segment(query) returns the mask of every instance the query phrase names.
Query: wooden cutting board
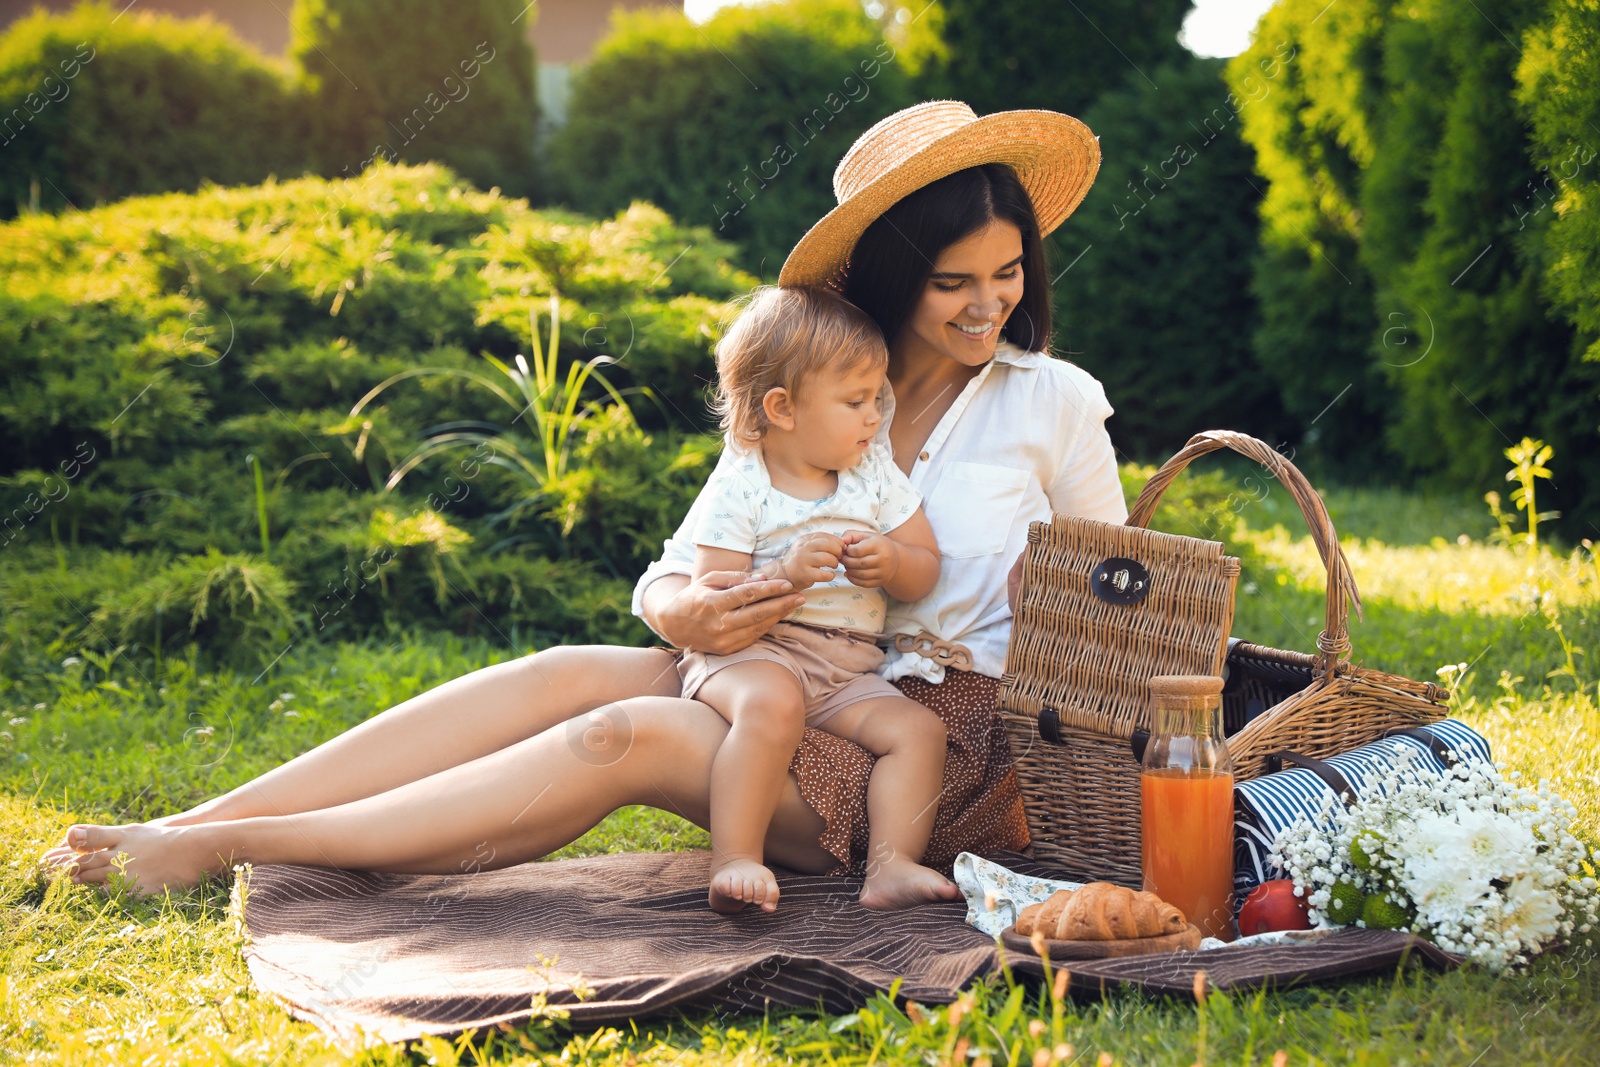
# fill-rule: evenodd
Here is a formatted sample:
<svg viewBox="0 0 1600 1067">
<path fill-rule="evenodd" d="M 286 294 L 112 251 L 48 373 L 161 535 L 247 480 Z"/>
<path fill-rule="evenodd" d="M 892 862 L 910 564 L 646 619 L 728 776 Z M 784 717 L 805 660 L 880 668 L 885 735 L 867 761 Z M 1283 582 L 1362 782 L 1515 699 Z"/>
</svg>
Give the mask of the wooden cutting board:
<svg viewBox="0 0 1600 1067">
<path fill-rule="evenodd" d="M 1044 943 L 1051 961 L 1110 958 L 1197 949 L 1203 936 L 1197 925 L 1189 924 L 1186 930 L 1176 933 L 1144 938 L 1101 940 L 1063 940 L 1045 939 Z M 1010 950 L 1031 956 L 1035 954 L 1029 938 L 1016 933 L 1014 925 L 1001 933 L 1002 943 Z"/>
</svg>

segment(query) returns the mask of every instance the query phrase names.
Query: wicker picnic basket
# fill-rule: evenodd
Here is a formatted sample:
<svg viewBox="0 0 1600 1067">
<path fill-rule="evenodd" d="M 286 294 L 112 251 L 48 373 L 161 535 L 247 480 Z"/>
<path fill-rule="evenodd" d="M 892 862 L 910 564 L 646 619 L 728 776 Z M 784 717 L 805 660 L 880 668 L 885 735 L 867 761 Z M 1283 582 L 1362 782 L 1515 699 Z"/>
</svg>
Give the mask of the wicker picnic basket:
<svg viewBox="0 0 1600 1067">
<path fill-rule="evenodd" d="M 1449 694 L 1440 687 L 1350 664 L 1349 605 L 1360 609 L 1359 595 L 1322 500 L 1297 468 L 1269 445 L 1243 434 L 1215 429 L 1195 436 L 1150 479 L 1122 526 L 1062 515 L 1031 524 L 999 701 L 1016 766 L 1036 857 L 1093 877 L 1134 885 L 1141 881 L 1140 765 L 1134 752 L 1149 724 L 1147 679 L 1160 674 L 1227 674 L 1223 717 L 1238 781 L 1268 774 L 1268 755 L 1282 749 L 1321 759 L 1373 741 L 1390 729 L 1440 720 Z M 1226 446 L 1260 463 L 1288 489 L 1302 510 L 1327 572 L 1326 621 L 1312 654 L 1229 641 L 1239 563 L 1220 543 L 1145 529 L 1165 490 L 1193 459 Z"/>
</svg>

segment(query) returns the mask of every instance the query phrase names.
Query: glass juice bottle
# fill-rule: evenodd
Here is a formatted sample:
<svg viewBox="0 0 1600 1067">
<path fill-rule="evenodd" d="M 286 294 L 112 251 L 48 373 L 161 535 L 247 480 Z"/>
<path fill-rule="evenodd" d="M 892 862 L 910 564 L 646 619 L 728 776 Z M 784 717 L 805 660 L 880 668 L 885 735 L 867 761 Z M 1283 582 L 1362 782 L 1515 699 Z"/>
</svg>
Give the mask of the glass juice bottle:
<svg viewBox="0 0 1600 1067">
<path fill-rule="evenodd" d="M 1233 778 L 1231 758 L 1224 738 L 1220 705 L 1222 678 L 1199 675 L 1166 675 L 1149 679 L 1153 711 L 1152 733 L 1143 756 L 1141 780 L 1143 887 L 1180 909 L 1205 935 L 1231 941 L 1235 936 L 1232 905 L 1233 869 Z"/>
</svg>

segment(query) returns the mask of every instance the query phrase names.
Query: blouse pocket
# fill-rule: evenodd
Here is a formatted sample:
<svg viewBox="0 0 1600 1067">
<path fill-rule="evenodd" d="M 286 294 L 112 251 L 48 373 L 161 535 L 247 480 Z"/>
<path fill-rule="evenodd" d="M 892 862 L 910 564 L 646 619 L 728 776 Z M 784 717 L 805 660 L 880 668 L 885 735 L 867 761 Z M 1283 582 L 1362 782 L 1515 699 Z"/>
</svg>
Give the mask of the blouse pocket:
<svg viewBox="0 0 1600 1067">
<path fill-rule="evenodd" d="M 1027 470 L 970 462 L 951 462 L 945 468 L 935 491 L 925 502 L 926 511 L 942 555 L 949 558 L 962 558 L 996 554 L 1003 550 L 1031 476 Z"/>
</svg>

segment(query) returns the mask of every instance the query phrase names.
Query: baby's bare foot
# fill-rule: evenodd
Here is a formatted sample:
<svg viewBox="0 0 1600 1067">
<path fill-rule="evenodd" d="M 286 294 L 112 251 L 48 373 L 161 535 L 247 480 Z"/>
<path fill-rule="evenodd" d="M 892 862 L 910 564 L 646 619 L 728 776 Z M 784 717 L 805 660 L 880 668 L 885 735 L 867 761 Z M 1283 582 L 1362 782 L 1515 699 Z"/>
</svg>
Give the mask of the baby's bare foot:
<svg viewBox="0 0 1600 1067">
<path fill-rule="evenodd" d="M 195 885 L 204 874 L 220 874 L 229 866 L 207 839 L 209 827 L 166 827 L 147 824 L 131 824 L 119 826 L 76 825 L 68 831 L 68 843 L 75 854 L 56 865 L 71 864 L 73 880 L 81 884 L 105 883 L 113 873 L 122 872 L 135 896 L 158 894 L 168 888 L 179 890 Z M 58 850 L 46 854 L 52 857 Z"/>
<path fill-rule="evenodd" d="M 764 911 L 775 911 L 779 895 L 778 885 L 771 871 L 763 865 L 752 860 L 735 859 L 727 862 L 713 872 L 708 893 L 708 904 L 713 911 L 726 914 L 736 913 L 749 904 L 759 905 Z"/>
<path fill-rule="evenodd" d="M 872 866 L 859 897 L 862 906 L 874 910 L 895 910 L 925 903 L 957 899 L 960 895 L 960 889 L 951 881 L 930 868 L 905 860 L 893 860 Z"/>
</svg>

